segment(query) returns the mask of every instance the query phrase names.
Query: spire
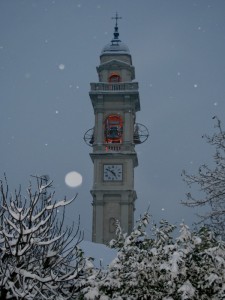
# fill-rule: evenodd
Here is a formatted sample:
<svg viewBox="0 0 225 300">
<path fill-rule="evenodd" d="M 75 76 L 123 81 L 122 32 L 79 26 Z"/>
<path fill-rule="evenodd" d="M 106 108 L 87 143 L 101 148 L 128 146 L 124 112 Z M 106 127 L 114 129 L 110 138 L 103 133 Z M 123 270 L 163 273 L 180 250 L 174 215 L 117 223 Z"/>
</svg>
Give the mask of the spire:
<svg viewBox="0 0 225 300">
<path fill-rule="evenodd" d="M 110 43 L 105 46 L 104 47 L 102 50 L 101 55 L 108 55 L 113 53 L 114 54 L 121 54 L 121 53 L 130 55 L 130 53 L 129 49 L 119 38 L 118 21 L 118 19 L 122 19 L 122 17 L 119 17 L 117 12 L 116 11 L 115 17 L 111 17 L 116 21 L 115 24 L 114 29 L 113 38 Z"/>
<path fill-rule="evenodd" d="M 113 45 L 117 44 L 117 46 L 119 42 L 121 42 L 121 40 L 119 40 L 118 24 L 117 23 L 118 19 L 122 19 L 122 17 L 119 17 L 117 12 L 116 11 L 116 16 L 111 18 L 116 20 L 116 21 L 114 29 L 114 37 L 111 41 L 112 45 Z"/>
</svg>

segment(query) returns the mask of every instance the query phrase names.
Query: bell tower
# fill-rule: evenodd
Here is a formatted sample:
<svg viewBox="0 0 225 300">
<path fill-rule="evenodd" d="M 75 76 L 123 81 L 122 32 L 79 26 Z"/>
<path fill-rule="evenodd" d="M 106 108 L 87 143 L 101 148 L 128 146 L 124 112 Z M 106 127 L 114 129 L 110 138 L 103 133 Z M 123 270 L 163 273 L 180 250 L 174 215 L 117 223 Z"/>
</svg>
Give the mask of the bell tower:
<svg viewBox="0 0 225 300">
<path fill-rule="evenodd" d="M 95 122 L 94 127 L 85 133 L 84 138 L 85 142 L 94 149 L 90 154 L 94 167 L 94 173 L 93 186 L 91 192 L 93 199 L 93 211 L 92 238 L 93 242 L 106 244 L 115 237 L 115 221 L 119 221 L 124 232 L 130 233 L 133 228 L 136 193 L 134 189 L 134 168 L 138 166 L 138 160 L 135 145 L 142 143 L 148 138 L 148 130 L 144 125 L 136 123 L 136 114 L 140 109 L 140 104 L 138 88 L 138 82 L 134 82 L 135 76 L 135 71 L 129 49 L 119 38 L 118 24 L 117 23 L 120 18 L 116 12 L 113 40 L 103 48 L 100 57 L 100 64 L 97 68 L 99 82 L 91 83 L 91 88 L 89 93 L 95 116 Z"/>
</svg>

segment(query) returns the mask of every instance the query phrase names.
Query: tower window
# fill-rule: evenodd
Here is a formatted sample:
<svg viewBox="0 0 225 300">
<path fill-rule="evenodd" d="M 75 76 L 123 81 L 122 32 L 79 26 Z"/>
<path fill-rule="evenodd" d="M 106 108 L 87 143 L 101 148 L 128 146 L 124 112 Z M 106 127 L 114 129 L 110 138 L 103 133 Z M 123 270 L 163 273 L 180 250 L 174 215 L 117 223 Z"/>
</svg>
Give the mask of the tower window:
<svg viewBox="0 0 225 300">
<path fill-rule="evenodd" d="M 117 115 L 110 115 L 106 118 L 105 123 L 105 143 L 122 143 L 122 139 L 123 127 L 122 120 L 121 116 Z"/>
<path fill-rule="evenodd" d="M 112 73 L 109 78 L 109 82 L 120 82 L 121 81 L 121 77 L 116 73 Z"/>
</svg>

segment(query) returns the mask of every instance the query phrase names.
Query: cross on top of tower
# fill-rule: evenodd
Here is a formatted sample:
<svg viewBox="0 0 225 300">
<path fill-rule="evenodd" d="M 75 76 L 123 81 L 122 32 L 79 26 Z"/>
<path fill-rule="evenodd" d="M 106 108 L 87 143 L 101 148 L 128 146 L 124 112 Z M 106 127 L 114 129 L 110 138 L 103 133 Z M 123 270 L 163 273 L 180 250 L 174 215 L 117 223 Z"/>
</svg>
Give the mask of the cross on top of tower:
<svg viewBox="0 0 225 300">
<path fill-rule="evenodd" d="M 119 38 L 118 25 L 117 23 L 118 19 L 122 19 L 122 17 L 119 17 L 117 12 L 116 11 L 116 16 L 111 18 L 116 20 L 116 21 L 114 29 L 114 40 L 113 38 L 112 43 L 114 42 L 118 42 L 116 43 L 120 42 Z"/>
<path fill-rule="evenodd" d="M 122 19 L 122 17 L 119 17 L 117 12 L 116 11 L 116 16 L 111 18 L 116 20 L 116 22 L 115 26 L 117 26 L 117 21 L 118 19 Z"/>
</svg>

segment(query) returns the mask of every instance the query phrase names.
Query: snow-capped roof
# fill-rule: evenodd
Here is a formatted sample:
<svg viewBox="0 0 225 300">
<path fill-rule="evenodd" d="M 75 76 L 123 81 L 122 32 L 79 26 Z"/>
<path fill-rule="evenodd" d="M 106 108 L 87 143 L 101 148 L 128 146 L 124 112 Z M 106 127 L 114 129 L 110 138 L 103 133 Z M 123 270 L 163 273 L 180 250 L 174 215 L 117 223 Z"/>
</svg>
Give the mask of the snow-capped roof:
<svg viewBox="0 0 225 300">
<path fill-rule="evenodd" d="M 110 43 L 105 46 L 104 47 L 101 52 L 101 54 L 113 54 L 111 53 L 116 54 L 114 53 L 123 54 L 130 54 L 129 48 L 128 48 L 126 44 L 125 44 L 119 40 L 119 41 L 112 40 L 111 43 Z"/>
<path fill-rule="evenodd" d="M 128 49 L 127 45 L 122 42 L 121 41 L 119 38 L 119 33 L 118 29 L 117 20 L 121 18 L 122 17 L 118 17 L 118 15 L 116 12 L 116 17 L 111 18 L 116 20 L 116 23 L 114 29 L 113 38 L 110 43 L 105 46 L 104 47 L 102 50 L 101 55 L 106 54 L 130 54 L 129 47 Z"/>
</svg>

